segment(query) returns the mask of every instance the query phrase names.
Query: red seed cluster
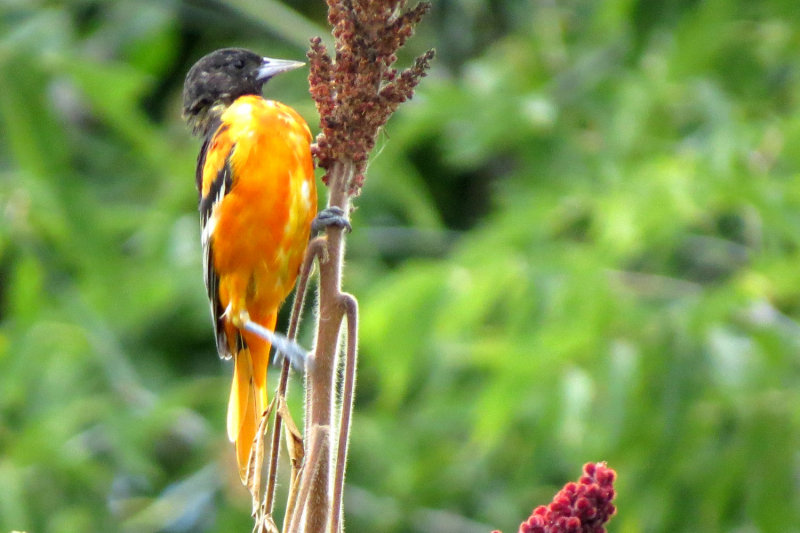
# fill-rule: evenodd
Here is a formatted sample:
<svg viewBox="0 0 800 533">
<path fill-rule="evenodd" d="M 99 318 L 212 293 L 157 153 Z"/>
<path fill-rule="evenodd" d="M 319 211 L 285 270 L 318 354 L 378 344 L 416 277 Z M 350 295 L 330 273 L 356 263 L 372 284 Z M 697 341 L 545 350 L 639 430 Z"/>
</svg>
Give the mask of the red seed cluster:
<svg viewBox="0 0 800 533">
<path fill-rule="evenodd" d="M 321 121 L 321 131 L 312 150 L 320 167 L 329 169 L 335 160 L 352 161 L 356 166 L 356 175 L 348 187 L 349 194 L 357 195 L 362 185 L 368 157 L 380 129 L 400 104 L 413 96 L 414 89 L 429 68 L 435 52 L 430 50 L 416 59 L 415 64 L 399 73 L 392 66 L 396 60 L 396 52 L 413 33 L 414 27 L 430 9 L 430 3 L 424 2 L 404 12 L 405 0 L 328 0 L 328 20 L 332 27 L 335 40 L 335 61 L 330 55 L 319 37 L 312 39 L 308 55 L 310 66 L 309 82 L 311 94 L 316 103 Z"/>
<path fill-rule="evenodd" d="M 615 496 L 613 485 L 616 475 L 615 471 L 607 467 L 605 463 L 587 463 L 584 467 L 584 474 L 577 483 L 567 483 L 548 506 L 538 506 L 528 519 L 520 525 L 518 533 L 606 533 L 605 525 L 616 512 L 615 506 L 611 503 Z"/>
</svg>

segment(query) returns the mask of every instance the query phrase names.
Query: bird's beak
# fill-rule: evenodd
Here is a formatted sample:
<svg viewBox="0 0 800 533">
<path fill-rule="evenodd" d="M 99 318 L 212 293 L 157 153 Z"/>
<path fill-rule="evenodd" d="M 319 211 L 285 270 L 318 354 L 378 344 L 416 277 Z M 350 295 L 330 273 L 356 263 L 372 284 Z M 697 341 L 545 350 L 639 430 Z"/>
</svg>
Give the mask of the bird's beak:
<svg viewBox="0 0 800 533">
<path fill-rule="evenodd" d="M 257 72 L 257 81 L 265 81 L 277 74 L 296 69 L 305 65 L 305 63 L 291 60 L 274 59 L 272 58 L 264 57 L 260 66 Z"/>
</svg>

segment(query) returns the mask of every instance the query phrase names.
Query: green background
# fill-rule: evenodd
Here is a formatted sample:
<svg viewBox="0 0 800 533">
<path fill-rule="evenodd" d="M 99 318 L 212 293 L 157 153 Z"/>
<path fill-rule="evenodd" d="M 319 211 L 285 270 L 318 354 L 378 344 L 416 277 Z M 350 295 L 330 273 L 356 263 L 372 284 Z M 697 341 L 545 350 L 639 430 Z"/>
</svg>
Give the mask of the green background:
<svg viewBox="0 0 800 533">
<path fill-rule="evenodd" d="M 795 0 L 595 1 L 440 0 L 400 57 L 401 65 L 431 46 L 439 51 L 432 72 L 381 133 L 353 219 L 344 284 L 361 302 L 360 370 L 345 501 L 349 532 L 513 532 L 535 505 L 546 503 L 564 482 L 577 478 L 585 462 L 605 460 L 618 472 L 618 514 L 609 525 L 612 532 L 800 532 L 800 11 Z M 249 501 L 237 478 L 223 423 L 231 368 L 217 359 L 202 280 L 194 162 L 200 141 L 191 137 L 179 117 L 182 77 L 196 59 L 219 46 L 246 46 L 273 57 L 301 59 L 311 35 L 327 35 L 323 2 L 85 1 L 3 0 L 0 4 L 0 531 L 59 532 L 250 531 Z M 303 74 L 293 73 L 270 82 L 266 93 L 299 109 L 315 130 L 318 122 Z M 298 419 L 302 410 L 299 381 L 293 380 L 292 403 Z M 301 341 L 312 344 L 311 321 L 306 322 Z"/>
</svg>

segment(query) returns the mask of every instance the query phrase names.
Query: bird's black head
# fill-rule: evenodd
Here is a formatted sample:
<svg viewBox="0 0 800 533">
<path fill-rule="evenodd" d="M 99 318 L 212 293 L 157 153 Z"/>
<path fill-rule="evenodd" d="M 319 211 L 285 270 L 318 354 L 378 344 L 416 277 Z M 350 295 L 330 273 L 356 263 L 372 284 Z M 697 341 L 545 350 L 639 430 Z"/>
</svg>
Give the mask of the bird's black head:
<svg viewBox="0 0 800 533">
<path fill-rule="evenodd" d="M 233 101 L 241 96 L 251 94 L 260 95 L 264 84 L 274 75 L 303 66 L 302 62 L 266 58 L 246 49 L 236 48 L 219 49 L 205 56 L 195 63 L 188 73 L 184 84 L 183 97 L 183 117 L 196 133 L 207 134 L 211 125 Z"/>
</svg>

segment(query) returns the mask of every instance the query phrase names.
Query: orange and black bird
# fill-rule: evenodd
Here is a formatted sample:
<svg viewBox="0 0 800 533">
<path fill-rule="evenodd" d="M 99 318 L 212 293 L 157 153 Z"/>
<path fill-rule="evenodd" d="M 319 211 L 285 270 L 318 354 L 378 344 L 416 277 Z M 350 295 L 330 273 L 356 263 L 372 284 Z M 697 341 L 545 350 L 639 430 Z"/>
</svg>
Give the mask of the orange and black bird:
<svg viewBox="0 0 800 533">
<path fill-rule="evenodd" d="M 205 282 L 210 303 L 218 353 L 222 358 L 234 360 L 234 372 L 228 408 L 227 430 L 230 440 L 234 442 L 242 482 L 246 482 L 248 460 L 260 419 L 267 404 L 266 378 L 270 347 L 268 342 L 243 328 L 248 319 L 274 331 L 278 309 L 294 286 L 317 208 L 314 168 L 310 149 L 311 133 L 304 119 L 291 107 L 262 97 L 262 88 L 272 76 L 303 66 L 300 62 L 267 58 L 245 49 L 229 48 L 215 51 L 200 59 L 188 72 L 183 91 L 183 116 L 195 134 L 202 137 L 203 143 L 197 160 L 196 175 L 201 219 Z"/>
</svg>

